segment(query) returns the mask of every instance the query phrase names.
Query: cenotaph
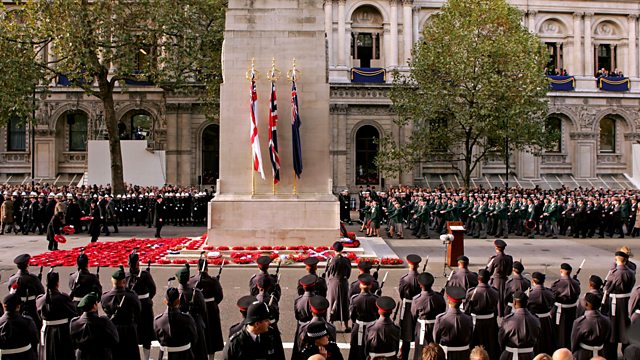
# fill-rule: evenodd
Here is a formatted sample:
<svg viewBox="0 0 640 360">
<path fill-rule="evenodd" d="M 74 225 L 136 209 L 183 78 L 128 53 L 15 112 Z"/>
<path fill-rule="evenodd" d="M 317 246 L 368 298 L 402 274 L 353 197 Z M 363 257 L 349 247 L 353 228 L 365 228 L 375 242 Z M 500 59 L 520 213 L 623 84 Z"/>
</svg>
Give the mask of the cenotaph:
<svg viewBox="0 0 640 360">
<path fill-rule="evenodd" d="M 339 208 L 335 197 L 332 193 L 330 158 L 329 88 L 327 70 L 323 2 L 316 0 L 230 0 L 227 12 L 222 58 L 223 76 L 220 100 L 220 176 L 215 197 L 209 205 L 208 230 L 208 243 L 214 245 L 329 245 L 338 237 L 339 221 Z M 270 81 L 266 75 L 272 67 L 273 60 L 283 75 L 276 81 L 279 118 L 278 129 L 279 156 L 281 160 L 280 183 L 274 187 L 268 146 Z M 250 82 L 246 76 L 253 58 L 259 74 L 256 82 L 258 99 L 258 131 L 265 177 L 264 181 L 257 172 L 252 174 L 252 156 L 250 140 Z M 292 83 L 286 78 L 293 65 L 294 59 L 298 70 L 297 87 L 301 123 L 300 134 L 302 147 L 303 171 L 299 180 L 295 181 L 292 160 L 291 99 Z"/>
</svg>

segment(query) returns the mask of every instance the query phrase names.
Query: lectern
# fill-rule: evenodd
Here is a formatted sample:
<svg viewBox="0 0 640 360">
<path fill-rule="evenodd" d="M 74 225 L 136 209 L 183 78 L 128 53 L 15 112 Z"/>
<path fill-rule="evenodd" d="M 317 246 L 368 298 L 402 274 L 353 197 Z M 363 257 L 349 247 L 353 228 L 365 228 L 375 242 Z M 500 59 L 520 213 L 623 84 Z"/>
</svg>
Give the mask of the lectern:
<svg viewBox="0 0 640 360">
<path fill-rule="evenodd" d="M 452 235 L 453 239 L 448 245 L 447 257 L 447 261 L 449 266 L 457 266 L 457 257 L 464 255 L 464 234 L 465 232 L 464 223 L 459 221 L 448 221 L 447 224 L 448 233 Z"/>
</svg>

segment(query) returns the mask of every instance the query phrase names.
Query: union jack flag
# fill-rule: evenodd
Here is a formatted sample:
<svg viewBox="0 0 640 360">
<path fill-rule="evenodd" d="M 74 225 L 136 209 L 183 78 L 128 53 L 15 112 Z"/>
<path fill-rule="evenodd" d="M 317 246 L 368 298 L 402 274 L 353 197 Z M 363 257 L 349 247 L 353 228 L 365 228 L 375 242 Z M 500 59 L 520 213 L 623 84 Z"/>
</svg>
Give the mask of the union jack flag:
<svg viewBox="0 0 640 360">
<path fill-rule="evenodd" d="M 273 178 L 274 184 L 278 184 L 280 180 L 280 159 L 278 153 L 277 125 L 278 119 L 277 105 L 276 92 L 276 87 L 275 82 L 271 82 L 270 110 L 269 115 L 269 126 L 270 130 L 269 135 L 269 144 L 270 158 L 272 166 L 273 174 Z"/>
<path fill-rule="evenodd" d="M 265 179 L 262 163 L 262 159 L 261 155 L 259 139 L 258 135 L 257 98 L 258 100 L 255 79 L 255 73 L 251 73 L 251 78 L 250 101 L 250 115 L 251 125 L 250 136 L 252 151 L 253 167 L 253 171 L 258 171 L 260 174 L 262 179 Z"/>
</svg>

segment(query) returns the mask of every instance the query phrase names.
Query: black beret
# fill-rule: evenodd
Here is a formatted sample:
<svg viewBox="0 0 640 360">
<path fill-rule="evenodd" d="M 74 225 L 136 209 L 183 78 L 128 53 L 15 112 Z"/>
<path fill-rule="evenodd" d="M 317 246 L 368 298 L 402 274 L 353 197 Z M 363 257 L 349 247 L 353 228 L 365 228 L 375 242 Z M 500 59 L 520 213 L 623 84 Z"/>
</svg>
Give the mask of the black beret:
<svg viewBox="0 0 640 360">
<path fill-rule="evenodd" d="M 22 304 L 22 302 L 21 298 L 18 294 L 14 293 L 13 294 L 9 294 L 5 296 L 3 300 L 3 304 L 9 309 L 7 310 L 14 310 L 18 305 Z"/>
<path fill-rule="evenodd" d="M 603 281 L 599 276 L 595 275 L 591 275 L 589 279 L 589 282 L 593 284 L 596 288 L 598 288 L 602 287 L 603 283 Z"/>
<path fill-rule="evenodd" d="M 119 270 L 114 271 L 112 275 L 112 278 L 116 280 L 122 280 L 126 278 L 124 268 L 121 264 L 118 269 Z"/>
<path fill-rule="evenodd" d="M 480 269 L 478 272 L 478 278 L 481 279 L 486 282 L 487 281 L 489 280 L 491 275 L 489 271 L 485 269 Z"/>
<path fill-rule="evenodd" d="M 82 310 L 84 310 L 91 307 L 98 302 L 99 298 L 97 293 L 93 292 L 91 292 L 83 297 L 78 304 L 78 308 Z"/>
<path fill-rule="evenodd" d="M 546 275 L 542 273 L 538 272 L 534 272 L 532 275 L 532 279 L 534 279 L 540 283 L 544 282 L 546 278 Z"/>
<path fill-rule="evenodd" d="M 247 295 L 245 296 L 244 296 L 239 299 L 238 300 L 236 304 L 241 311 L 247 311 L 248 307 L 253 303 L 257 301 L 256 297 L 255 297 L 251 295 Z"/>
<path fill-rule="evenodd" d="M 360 284 L 367 286 L 371 286 L 373 283 L 373 276 L 372 276 L 368 274 L 362 274 L 358 276 L 358 280 Z"/>
<path fill-rule="evenodd" d="M 88 266 L 89 260 L 88 256 L 86 254 L 82 253 L 83 254 L 79 254 L 76 260 L 77 266 L 80 268 L 85 268 Z"/>
<path fill-rule="evenodd" d="M 358 268 L 362 270 L 367 271 L 371 269 L 372 267 L 372 263 L 368 261 L 360 261 L 358 264 Z"/>
<path fill-rule="evenodd" d="M 586 293 L 585 296 L 585 301 L 591 304 L 595 309 L 599 309 L 601 305 L 602 299 L 601 297 L 595 294 L 591 293 Z"/>
<path fill-rule="evenodd" d="M 393 298 L 386 296 L 381 296 L 383 297 L 379 297 L 376 301 L 376 306 L 377 306 L 379 310 L 381 310 L 385 312 L 391 312 L 395 309 L 396 304 Z"/>
<path fill-rule="evenodd" d="M 572 266 L 570 264 L 566 263 L 562 263 L 560 267 L 562 270 L 571 271 L 572 271 Z"/>
<path fill-rule="evenodd" d="M 335 242 L 334 242 L 332 246 L 333 250 L 338 251 L 338 252 L 343 250 L 344 247 L 342 243 L 343 242 L 337 241 Z"/>
<path fill-rule="evenodd" d="M 504 240 L 500 239 L 496 239 L 494 242 L 494 246 L 497 247 L 504 248 L 508 245 L 507 244 Z"/>
<path fill-rule="evenodd" d="M 434 278 L 433 275 L 427 272 L 422 272 L 424 273 L 419 274 L 417 280 L 419 284 L 428 287 L 432 286 L 434 282 Z"/>
<path fill-rule="evenodd" d="M 245 319 L 245 324 L 251 324 L 262 320 L 269 319 L 270 317 L 268 306 L 265 302 L 254 302 L 248 307 L 247 311 L 247 315 Z"/>
<path fill-rule="evenodd" d="M 451 300 L 455 302 L 460 302 L 465 298 L 466 294 L 464 288 L 463 288 L 459 286 L 447 286 L 445 290 L 447 297 Z"/>
<path fill-rule="evenodd" d="M 299 280 L 299 284 L 305 288 L 314 286 L 316 284 L 317 280 L 317 276 L 312 274 L 309 274 L 304 276 Z"/>
<path fill-rule="evenodd" d="M 520 272 L 524 271 L 524 267 L 522 263 L 518 261 L 515 261 L 512 266 L 513 268 L 519 272 Z"/>
<path fill-rule="evenodd" d="M 322 313 L 326 312 L 329 306 L 329 302 L 328 301 L 325 297 L 317 295 L 314 295 L 309 301 L 310 307 L 312 312 L 317 313 Z"/>
<path fill-rule="evenodd" d="M 272 261 L 272 259 L 268 256 L 261 256 L 257 258 L 256 262 L 258 265 L 260 267 L 269 265 Z"/>
<path fill-rule="evenodd" d="M 128 262 L 129 266 L 131 266 L 139 263 L 139 255 L 135 251 L 131 253 L 128 258 Z"/>
<path fill-rule="evenodd" d="M 314 321 L 309 324 L 307 328 L 306 335 L 311 339 L 317 339 L 328 335 L 328 334 L 325 323 L 321 321 Z"/>
<path fill-rule="evenodd" d="M 529 298 L 528 297 L 525 292 L 518 290 L 513 293 L 512 297 L 514 301 L 516 300 L 525 301 Z"/>
<path fill-rule="evenodd" d="M 309 266 L 317 265 L 319 263 L 319 259 L 316 257 L 315 256 L 312 256 L 307 258 L 302 262 L 306 265 Z"/>
<path fill-rule="evenodd" d="M 179 297 L 180 295 L 178 289 L 173 287 L 169 287 L 171 288 L 168 288 L 165 294 L 165 298 L 169 304 L 171 304 L 176 301 Z"/>
<path fill-rule="evenodd" d="M 469 263 L 469 258 L 467 256 L 463 255 L 462 255 L 457 258 L 457 262 L 463 262 L 467 264 Z"/>
<path fill-rule="evenodd" d="M 189 278 L 190 274 L 190 269 L 189 264 L 185 263 L 183 267 L 178 270 L 175 274 L 178 280 L 178 282 L 183 283 L 187 282 Z"/>
<path fill-rule="evenodd" d="M 56 286 L 59 282 L 59 273 L 52 271 L 50 271 L 47 275 L 46 279 L 47 287 L 51 288 Z"/>
<path fill-rule="evenodd" d="M 419 264 L 422 260 L 422 259 L 419 255 L 413 254 L 409 254 L 406 258 L 408 263 L 415 264 Z"/>
<path fill-rule="evenodd" d="M 16 256 L 14 259 L 14 263 L 19 266 L 24 265 L 28 265 L 30 258 L 31 258 L 29 254 L 23 254 Z"/>
<path fill-rule="evenodd" d="M 619 256 L 624 258 L 627 259 L 629 258 L 629 255 L 626 253 L 622 251 L 616 251 L 615 254 L 615 256 Z"/>
</svg>

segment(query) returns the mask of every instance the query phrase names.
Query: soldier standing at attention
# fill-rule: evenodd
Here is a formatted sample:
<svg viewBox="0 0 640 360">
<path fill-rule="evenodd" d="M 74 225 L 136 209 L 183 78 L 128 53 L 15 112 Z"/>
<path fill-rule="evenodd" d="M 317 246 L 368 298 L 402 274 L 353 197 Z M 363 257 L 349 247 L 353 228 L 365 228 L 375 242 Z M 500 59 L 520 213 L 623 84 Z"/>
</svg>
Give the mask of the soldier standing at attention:
<svg viewBox="0 0 640 360">
<path fill-rule="evenodd" d="M 544 286 L 546 277 L 543 273 L 537 272 L 532 273 L 533 286 L 529 293 L 528 305 L 527 306 L 528 310 L 540 319 L 541 328 L 541 332 L 540 336 L 535 347 L 535 353 L 544 353 L 551 354 L 557 349 L 556 340 L 556 328 L 554 318 L 550 317 L 553 309 L 555 301 L 555 296 L 552 290 Z"/>
<path fill-rule="evenodd" d="M 149 360 L 151 343 L 155 339 L 155 335 L 153 325 L 154 320 L 153 305 L 153 299 L 156 293 L 156 285 L 149 271 L 144 271 L 139 268 L 139 256 L 134 248 L 134 252 L 130 254 L 128 259 L 129 267 L 129 272 L 126 276 L 126 287 L 137 295 L 141 305 L 141 309 L 139 321 L 137 328 L 138 340 L 143 348 L 144 360 Z"/>
<path fill-rule="evenodd" d="M 137 326 L 140 320 L 141 305 L 137 295 L 126 287 L 126 278 L 124 268 L 121 264 L 119 268 L 112 275 L 112 290 L 104 293 L 101 298 L 102 307 L 105 313 L 116 327 L 120 341 L 114 351 L 114 359 L 131 359 L 139 357 Z"/>
<path fill-rule="evenodd" d="M 496 309 L 499 302 L 499 295 L 496 289 L 488 285 L 490 275 L 488 271 L 484 269 L 480 269 L 478 273 L 478 285 L 467 290 L 465 303 L 464 304 L 465 313 L 471 314 L 473 323 L 473 332 L 471 342 L 471 346 L 483 346 L 485 350 L 489 353 L 491 359 L 495 359 L 499 357 L 500 351 L 497 338 L 498 328 L 496 314 Z"/>
<path fill-rule="evenodd" d="M 585 314 L 576 319 L 573 325 L 572 330 L 571 349 L 575 360 L 588 360 L 594 357 L 604 355 L 603 347 L 609 340 L 611 329 L 611 324 L 608 318 L 599 311 L 602 299 L 598 295 L 591 293 L 586 293 L 584 298 L 585 304 Z"/>
<path fill-rule="evenodd" d="M 442 347 L 448 360 L 468 360 L 470 351 L 469 343 L 470 345 L 473 329 L 473 321 L 471 316 L 464 313 L 460 310 L 460 306 L 465 297 L 465 292 L 463 288 L 451 286 L 446 288 L 446 294 L 449 306 L 446 312 L 437 316 L 434 326 L 433 333 L 434 341 Z"/>
<path fill-rule="evenodd" d="M 256 263 L 260 272 L 252 276 L 249 281 L 249 290 L 251 295 L 257 296 L 259 292 L 257 285 L 257 281 L 260 275 L 268 276 L 271 280 L 271 284 L 276 284 L 272 290 L 278 302 L 280 299 L 281 293 L 281 289 L 276 275 L 268 274 L 269 266 L 272 260 L 269 256 L 261 256 L 256 259 Z M 268 302 L 268 299 L 264 300 Z"/>
<path fill-rule="evenodd" d="M 364 346 L 364 337 L 369 326 L 373 325 L 377 317 L 377 312 L 376 301 L 378 297 L 371 292 L 371 287 L 373 283 L 373 277 L 368 274 L 360 274 L 358 279 L 361 292 L 353 295 L 350 299 L 350 318 L 353 324 L 350 342 L 349 360 L 366 360 L 366 354 Z"/>
<path fill-rule="evenodd" d="M 348 325 L 349 309 L 349 304 L 348 291 L 349 285 L 348 280 L 351 273 L 351 261 L 342 256 L 343 244 L 339 241 L 334 243 L 332 247 L 335 252 L 335 256 L 327 261 L 331 262 L 327 267 L 327 284 L 328 288 L 327 295 L 327 299 L 330 304 L 330 315 L 329 322 L 339 321 L 343 323 L 345 332 L 350 332 L 351 330 Z"/>
<path fill-rule="evenodd" d="M 32 318 L 27 315 L 22 315 L 21 310 L 22 301 L 20 296 L 15 293 L 11 293 L 3 299 L 4 314 L 0 318 L 0 351 L 3 359 L 13 359 L 36 360 L 37 356 L 38 338 L 37 328 Z"/>
<path fill-rule="evenodd" d="M 178 270 L 175 274 L 179 283 L 178 287 L 180 302 L 180 311 L 191 315 L 195 322 L 197 333 L 197 339 L 192 340 L 192 346 L 194 358 L 198 360 L 202 360 L 207 358 L 206 338 L 205 331 L 207 315 L 204 297 L 201 291 L 189 285 L 190 272 L 188 264 L 184 264 L 184 267 Z"/>
<path fill-rule="evenodd" d="M 375 323 L 368 328 L 365 338 L 365 350 L 369 359 L 398 359 L 398 353 L 400 342 L 400 328 L 390 319 L 396 305 L 395 301 L 391 297 L 383 296 L 376 300 L 376 304 L 379 316 Z"/>
<path fill-rule="evenodd" d="M 180 294 L 177 288 L 171 287 L 167 289 L 165 296 L 165 301 L 167 308 L 163 313 L 155 317 L 154 322 L 154 328 L 155 334 L 161 346 L 161 351 L 167 353 L 169 360 L 191 360 L 195 359 L 191 347 L 193 342 L 199 341 L 195 323 L 193 319 L 188 313 L 184 313 L 180 311 Z"/>
<path fill-rule="evenodd" d="M 468 270 L 469 258 L 463 255 L 457 258 L 457 262 L 458 268 L 452 273 L 447 281 L 446 286 L 459 286 L 466 290 L 470 288 L 478 286 L 478 277 L 477 273 Z"/>
<path fill-rule="evenodd" d="M 36 297 L 45 293 L 44 288 L 41 282 L 40 277 L 33 274 L 28 271 L 29 262 L 31 258 L 29 254 L 22 254 L 14 258 L 14 262 L 18 268 L 18 272 L 10 277 L 8 284 L 9 293 L 20 295 L 21 302 L 20 307 L 23 313 L 31 317 L 35 323 L 37 329 L 41 328 L 42 324 L 37 312 L 36 305 Z"/>
<path fill-rule="evenodd" d="M 360 261 L 357 265 L 360 274 L 365 274 L 369 275 L 371 270 L 372 266 L 371 262 L 367 261 Z M 360 283 L 358 279 L 350 284 L 349 289 L 349 296 L 348 294 L 349 299 L 354 295 L 360 293 Z M 379 284 L 375 277 L 371 277 L 373 281 L 371 287 L 371 292 L 375 294 L 379 288 Z"/>
<path fill-rule="evenodd" d="M 412 299 L 411 310 L 411 314 L 412 320 L 415 325 L 414 336 L 415 340 L 413 360 L 418 360 L 422 359 L 422 349 L 433 342 L 432 334 L 436 316 L 446 311 L 446 302 L 442 294 L 433 291 L 432 286 L 434 282 L 434 278 L 432 274 L 425 272 L 418 275 L 418 283 L 422 291 Z"/>
<path fill-rule="evenodd" d="M 505 316 L 501 325 L 498 336 L 501 347 L 505 349 L 500 357 L 500 360 L 530 360 L 534 358 L 534 348 L 538 340 L 541 331 L 540 322 L 538 318 L 527 310 L 527 296 L 523 291 L 518 291 L 513 294 L 513 302 L 514 308 L 513 312 Z"/>
<path fill-rule="evenodd" d="M 614 358 L 617 353 L 618 342 L 622 344 L 622 352 L 629 345 L 630 341 L 627 331 L 630 324 L 629 301 L 635 282 L 635 274 L 626 264 L 628 258 L 628 254 L 622 251 L 616 251 L 615 256 L 616 268 L 611 271 L 605 282 L 604 290 L 606 307 L 606 311 L 610 319 L 612 328 L 610 340 L 606 347 L 605 353 L 608 355 L 607 358 Z"/>
<path fill-rule="evenodd" d="M 500 318 L 504 317 L 505 313 L 506 302 L 504 301 L 505 297 L 505 286 L 508 277 L 512 272 L 513 260 L 512 256 L 505 254 L 504 251 L 507 245 L 503 240 L 498 239 L 494 241 L 496 255 L 491 256 L 486 268 L 492 276 L 489 282 L 489 285 L 497 289 L 499 293 L 498 316 Z"/>
<path fill-rule="evenodd" d="M 325 274 L 324 273 L 322 277 L 317 275 L 317 266 L 319 262 L 318 258 L 314 256 L 310 256 L 303 261 L 306 270 L 308 274 L 314 275 L 318 276 L 315 286 L 315 293 L 321 296 L 326 297 L 327 293 L 327 284 L 324 278 Z M 300 285 L 300 281 L 298 281 L 297 290 L 298 295 L 302 295 L 304 292 L 304 288 Z"/>
<path fill-rule="evenodd" d="M 419 255 L 413 254 L 409 254 L 406 258 L 409 268 L 409 272 L 401 277 L 399 281 L 399 285 L 398 289 L 401 301 L 402 301 L 400 309 L 400 320 L 401 338 L 402 340 L 401 355 L 403 359 L 408 359 L 411 341 L 414 341 L 414 335 L 415 325 L 411 315 L 412 299 L 421 292 L 421 289 L 418 282 L 418 274 L 417 270 L 422 259 Z"/>
<path fill-rule="evenodd" d="M 97 275 L 89 272 L 88 267 L 89 259 L 82 249 L 76 260 L 78 271 L 70 275 L 69 281 L 70 295 L 75 306 L 77 306 L 84 296 L 92 292 L 98 294 L 102 294 L 102 286 Z"/>
<path fill-rule="evenodd" d="M 105 316 L 98 316 L 98 304 L 99 298 L 96 293 L 90 293 L 83 297 L 77 306 L 84 314 L 71 320 L 70 327 L 70 332 L 72 345 L 75 350 L 75 360 L 110 360 L 115 359 L 124 360 L 124 358 L 117 358 L 113 356 L 115 350 L 119 344 L 119 337 L 117 329 L 111 321 Z"/>
<path fill-rule="evenodd" d="M 294 300 L 294 313 L 296 321 L 296 329 L 294 334 L 298 334 L 300 325 L 311 320 L 312 316 L 310 306 L 310 299 L 315 296 L 314 289 L 317 277 L 314 275 L 306 275 L 298 282 L 303 288 L 305 292 Z M 294 341 L 292 355 L 292 360 L 302 360 L 300 352 L 302 348 L 298 338 L 294 338 Z"/>
<path fill-rule="evenodd" d="M 572 267 L 566 263 L 561 264 L 560 278 L 552 284 L 551 289 L 554 293 L 556 301 L 554 311 L 552 315 L 555 320 L 557 328 L 557 343 L 558 347 L 570 348 L 571 328 L 576 317 L 576 312 L 580 294 L 580 285 L 578 281 L 571 278 Z"/>
<path fill-rule="evenodd" d="M 201 257 L 198 262 L 198 274 L 190 278 L 189 282 L 191 287 L 201 290 L 205 301 L 207 314 L 205 331 L 206 335 L 207 352 L 210 360 L 214 359 L 215 352 L 219 352 L 224 348 L 224 344 L 222 332 L 219 305 L 224 298 L 223 291 L 218 278 L 210 276 L 208 272 L 208 263 L 206 257 Z"/>
<path fill-rule="evenodd" d="M 512 304 L 509 300 L 512 299 L 512 295 L 517 291 L 521 291 L 525 292 L 530 289 L 531 285 L 531 281 L 523 276 L 522 274 L 524 271 L 524 266 L 519 261 L 513 262 L 512 271 L 512 276 L 505 284 L 505 297 L 503 301 L 508 305 L 505 309 L 505 314 L 508 314 L 512 308 Z"/>
<path fill-rule="evenodd" d="M 43 322 L 43 327 L 41 330 L 40 349 L 39 351 L 41 360 L 65 360 L 74 358 L 74 353 L 71 343 L 69 328 L 69 321 L 77 315 L 76 307 L 72 302 L 70 296 L 59 291 L 59 273 L 51 271 L 47 275 L 47 294 L 39 296 L 36 300 L 36 304 L 38 313 Z"/>
</svg>

